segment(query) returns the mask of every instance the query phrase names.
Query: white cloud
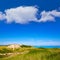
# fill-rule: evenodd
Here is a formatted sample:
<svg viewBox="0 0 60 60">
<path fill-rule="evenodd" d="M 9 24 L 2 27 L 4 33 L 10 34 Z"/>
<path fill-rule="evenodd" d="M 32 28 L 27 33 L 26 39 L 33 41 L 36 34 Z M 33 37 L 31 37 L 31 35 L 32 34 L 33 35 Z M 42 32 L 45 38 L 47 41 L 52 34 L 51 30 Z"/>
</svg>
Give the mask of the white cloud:
<svg viewBox="0 0 60 60">
<path fill-rule="evenodd" d="M 60 17 L 60 12 L 56 10 L 54 10 L 49 13 L 55 17 Z"/>
<path fill-rule="evenodd" d="M 50 21 L 54 21 L 55 19 L 50 13 L 50 12 L 43 11 L 42 13 L 41 11 L 41 15 L 40 13 L 41 17 L 39 21 L 42 22 Z"/>
<path fill-rule="evenodd" d="M 19 6 L 21 7 L 13 8 L 5 10 L 7 22 L 9 23 L 14 21 L 14 22 L 23 24 L 26 23 L 30 22 L 31 21 L 36 21 L 37 20 L 36 16 L 38 9 L 36 7 L 28 6 L 27 7 Z"/>
<path fill-rule="evenodd" d="M 0 20 L 4 20 L 5 18 L 5 13 L 4 15 L 1 11 L 0 14 Z"/>
<path fill-rule="evenodd" d="M 40 23 L 41 22 L 53 21 L 54 22 L 56 17 L 59 17 L 60 19 L 60 12 L 56 10 L 48 11 L 43 11 L 40 13 L 40 17 L 42 18 L 38 19 L 37 15 L 39 10 L 37 7 L 33 6 L 21 6 L 19 7 L 7 9 L 4 11 L 6 13 L 0 12 L 0 20 L 6 20 L 7 23 L 9 23 L 13 22 L 23 24 L 28 23 L 33 21 L 36 22 Z"/>
<path fill-rule="evenodd" d="M 60 12 L 57 11 L 57 10 L 53 10 L 51 11 L 45 12 L 47 11 L 42 11 L 40 15 L 41 15 L 41 17 L 39 21 L 40 22 L 52 21 L 55 21 L 55 17 L 60 17 Z"/>
</svg>

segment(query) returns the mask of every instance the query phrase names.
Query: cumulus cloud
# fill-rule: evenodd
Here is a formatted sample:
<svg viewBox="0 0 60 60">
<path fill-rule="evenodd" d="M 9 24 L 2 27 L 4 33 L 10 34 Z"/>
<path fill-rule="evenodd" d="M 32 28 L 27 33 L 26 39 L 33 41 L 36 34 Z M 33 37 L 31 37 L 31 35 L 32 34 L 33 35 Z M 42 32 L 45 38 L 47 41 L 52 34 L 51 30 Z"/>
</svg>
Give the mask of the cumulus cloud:
<svg viewBox="0 0 60 60">
<path fill-rule="evenodd" d="M 55 17 L 60 17 L 60 12 L 56 10 L 48 11 L 43 11 L 40 13 L 40 17 L 42 18 L 38 19 L 38 15 L 37 17 L 39 10 L 37 7 L 33 6 L 21 6 L 19 7 L 7 9 L 3 12 L 5 13 L 1 12 L 0 13 L 0 20 L 6 20 L 7 23 L 9 23 L 13 22 L 23 24 L 28 23 L 33 21 L 34 22 L 40 22 L 38 23 L 42 22 L 53 21 L 55 21 Z"/>
<path fill-rule="evenodd" d="M 5 13 L 4 15 L 1 11 L 0 14 L 0 20 L 4 20 L 5 18 Z"/>
<path fill-rule="evenodd" d="M 60 12 L 56 10 L 53 10 L 49 13 L 55 17 L 60 17 Z"/>
<path fill-rule="evenodd" d="M 17 23 L 23 23 L 21 24 L 25 23 L 28 23 L 30 21 L 36 21 L 37 20 L 36 16 L 38 9 L 36 7 L 28 6 L 27 7 L 19 6 L 21 7 L 13 8 L 5 10 L 7 22 L 13 22 L 13 21 Z"/>
<path fill-rule="evenodd" d="M 41 17 L 39 21 L 40 22 L 52 21 L 55 21 L 55 17 L 60 17 L 60 12 L 56 10 L 52 10 L 52 11 L 45 12 L 47 11 L 42 11 L 40 15 L 41 15 Z"/>
<path fill-rule="evenodd" d="M 42 13 L 41 11 L 41 17 L 39 21 L 42 22 L 50 21 L 54 21 L 55 19 L 50 13 L 50 12 L 43 11 Z"/>
</svg>

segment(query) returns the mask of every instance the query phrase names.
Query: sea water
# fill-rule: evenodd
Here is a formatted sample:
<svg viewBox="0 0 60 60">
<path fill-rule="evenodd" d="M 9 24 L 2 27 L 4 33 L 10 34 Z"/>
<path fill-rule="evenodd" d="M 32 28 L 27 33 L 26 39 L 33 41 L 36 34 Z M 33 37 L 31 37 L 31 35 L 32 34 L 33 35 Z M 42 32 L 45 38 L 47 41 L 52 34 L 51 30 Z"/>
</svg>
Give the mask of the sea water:
<svg viewBox="0 0 60 60">
<path fill-rule="evenodd" d="M 36 48 L 60 48 L 60 46 L 33 46 Z"/>
</svg>

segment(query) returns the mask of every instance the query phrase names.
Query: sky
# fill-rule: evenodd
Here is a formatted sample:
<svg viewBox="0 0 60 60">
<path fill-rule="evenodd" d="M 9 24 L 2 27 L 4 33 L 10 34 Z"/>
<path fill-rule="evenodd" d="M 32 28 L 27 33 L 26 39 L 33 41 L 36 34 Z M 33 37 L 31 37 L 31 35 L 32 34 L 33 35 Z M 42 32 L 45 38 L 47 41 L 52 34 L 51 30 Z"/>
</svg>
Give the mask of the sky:
<svg viewBox="0 0 60 60">
<path fill-rule="evenodd" d="M 13 44 L 19 44 L 32 45 L 49 46 L 53 45 L 51 46 L 60 46 L 60 0 L 0 0 L 0 45 Z"/>
</svg>

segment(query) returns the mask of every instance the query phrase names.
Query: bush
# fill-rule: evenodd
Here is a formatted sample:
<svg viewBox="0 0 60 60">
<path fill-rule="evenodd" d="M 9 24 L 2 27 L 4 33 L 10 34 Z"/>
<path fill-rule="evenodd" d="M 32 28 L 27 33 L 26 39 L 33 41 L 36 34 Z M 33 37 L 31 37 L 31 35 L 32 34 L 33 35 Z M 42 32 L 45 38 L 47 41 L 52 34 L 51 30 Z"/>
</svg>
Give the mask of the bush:
<svg viewBox="0 0 60 60">
<path fill-rule="evenodd" d="M 0 53 L 7 53 L 14 52 L 10 49 L 4 48 L 0 50 Z"/>
</svg>

